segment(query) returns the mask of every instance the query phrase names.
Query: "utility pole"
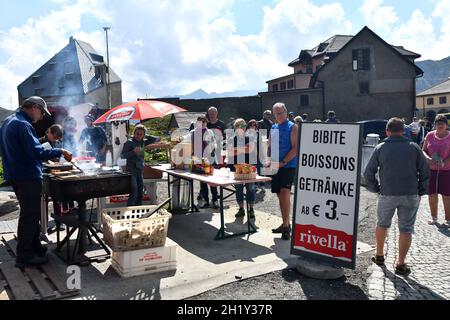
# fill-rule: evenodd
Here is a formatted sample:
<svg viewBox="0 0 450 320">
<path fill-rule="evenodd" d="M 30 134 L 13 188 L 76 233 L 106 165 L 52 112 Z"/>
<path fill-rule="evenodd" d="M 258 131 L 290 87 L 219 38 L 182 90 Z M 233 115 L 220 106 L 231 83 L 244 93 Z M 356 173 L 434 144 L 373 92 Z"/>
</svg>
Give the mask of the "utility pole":
<svg viewBox="0 0 450 320">
<path fill-rule="evenodd" d="M 105 30 L 106 35 L 106 39 L 107 57 L 107 69 L 106 67 L 107 75 L 107 82 L 106 87 L 107 95 L 108 109 L 111 109 L 111 98 L 110 79 L 110 68 L 109 51 L 108 34 L 108 30 L 110 30 L 110 27 L 103 27 L 104 32 Z"/>
</svg>

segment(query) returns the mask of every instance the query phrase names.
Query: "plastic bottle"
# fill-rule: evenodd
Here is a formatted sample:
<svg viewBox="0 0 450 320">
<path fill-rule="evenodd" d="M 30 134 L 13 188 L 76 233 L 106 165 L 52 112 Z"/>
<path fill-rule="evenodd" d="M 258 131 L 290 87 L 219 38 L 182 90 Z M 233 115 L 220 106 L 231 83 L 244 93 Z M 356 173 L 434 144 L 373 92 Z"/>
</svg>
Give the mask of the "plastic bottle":
<svg viewBox="0 0 450 320">
<path fill-rule="evenodd" d="M 110 151 L 109 150 L 106 154 L 106 158 L 105 165 L 107 167 L 112 167 L 113 163 L 112 162 L 112 155 Z"/>
</svg>

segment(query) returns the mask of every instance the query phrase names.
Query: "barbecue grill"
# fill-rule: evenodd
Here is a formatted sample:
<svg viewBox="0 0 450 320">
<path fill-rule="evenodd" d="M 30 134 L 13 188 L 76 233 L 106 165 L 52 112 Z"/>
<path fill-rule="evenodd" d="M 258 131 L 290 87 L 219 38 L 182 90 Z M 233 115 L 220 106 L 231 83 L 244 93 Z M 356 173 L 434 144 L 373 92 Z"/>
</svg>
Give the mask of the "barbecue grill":
<svg viewBox="0 0 450 320">
<path fill-rule="evenodd" d="M 66 258 L 60 255 L 67 264 L 81 264 L 88 262 L 97 261 L 97 259 L 85 257 L 87 238 L 91 235 L 94 237 L 109 256 L 110 252 L 104 243 L 98 236 L 95 229 L 89 220 L 86 208 L 86 203 L 89 199 L 121 194 L 129 194 L 131 189 L 131 175 L 117 171 L 98 171 L 93 174 L 74 173 L 69 171 L 64 175 L 48 173 L 44 175 L 43 193 L 44 197 L 51 196 L 53 200 L 62 202 L 75 201 L 78 203 L 78 207 L 69 214 L 57 215 L 53 216 L 58 223 L 64 223 L 67 227 L 67 236 L 60 242 L 58 230 L 56 253 L 59 253 L 65 244 L 67 247 L 67 253 Z M 72 252 L 71 252 L 69 239 L 76 230 L 78 230 L 77 238 Z"/>
</svg>

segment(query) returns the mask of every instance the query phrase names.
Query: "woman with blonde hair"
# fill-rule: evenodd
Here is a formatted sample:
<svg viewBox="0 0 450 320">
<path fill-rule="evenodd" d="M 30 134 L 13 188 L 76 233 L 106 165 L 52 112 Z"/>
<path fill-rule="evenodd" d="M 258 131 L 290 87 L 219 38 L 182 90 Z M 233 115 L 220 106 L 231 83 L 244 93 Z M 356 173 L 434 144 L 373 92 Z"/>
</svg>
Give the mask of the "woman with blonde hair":
<svg viewBox="0 0 450 320">
<path fill-rule="evenodd" d="M 229 139 L 227 146 L 228 160 L 228 164 L 231 171 L 235 171 L 234 164 L 251 164 L 250 159 L 256 159 L 256 155 L 254 153 L 256 150 L 254 143 L 250 143 L 250 138 L 245 132 L 247 126 L 245 120 L 241 118 L 235 120 L 233 125 L 235 132 L 234 136 Z M 245 184 L 246 192 L 246 200 L 249 206 L 248 215 L 248 219 L 255 219 L 254 206 L 256 195 L 254 183 Z M 235 216 L 236 218 L 245 217 L 244 202 L 244 185 L 240 184 L 235 185 L 236 193 L 236 199 L 239 206 L 239 209 Z"/>
</svg>

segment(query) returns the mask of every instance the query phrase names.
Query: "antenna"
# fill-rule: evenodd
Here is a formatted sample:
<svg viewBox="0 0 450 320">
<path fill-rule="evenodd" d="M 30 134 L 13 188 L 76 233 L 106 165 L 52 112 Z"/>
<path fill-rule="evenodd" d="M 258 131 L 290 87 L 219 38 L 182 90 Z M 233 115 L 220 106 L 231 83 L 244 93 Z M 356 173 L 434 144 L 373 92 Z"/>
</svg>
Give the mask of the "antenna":
<svg viewBox="0 0 450 320">
<path fill-rule="evenodd" d="M 103 27 L 103 31 L 104 30 L 106 34 L 106 38 L 107 56 L 107 70 L 106 68 L 107 74 L 107 83 L 106 87 L 107 91 L 107 96 L 108 108 L 111 109 L 111 101 L 110 82 L 110 68 L 109 51 L 108 34 L 108 30 L 112 29 L 109 27 Z"/>
</svg>

